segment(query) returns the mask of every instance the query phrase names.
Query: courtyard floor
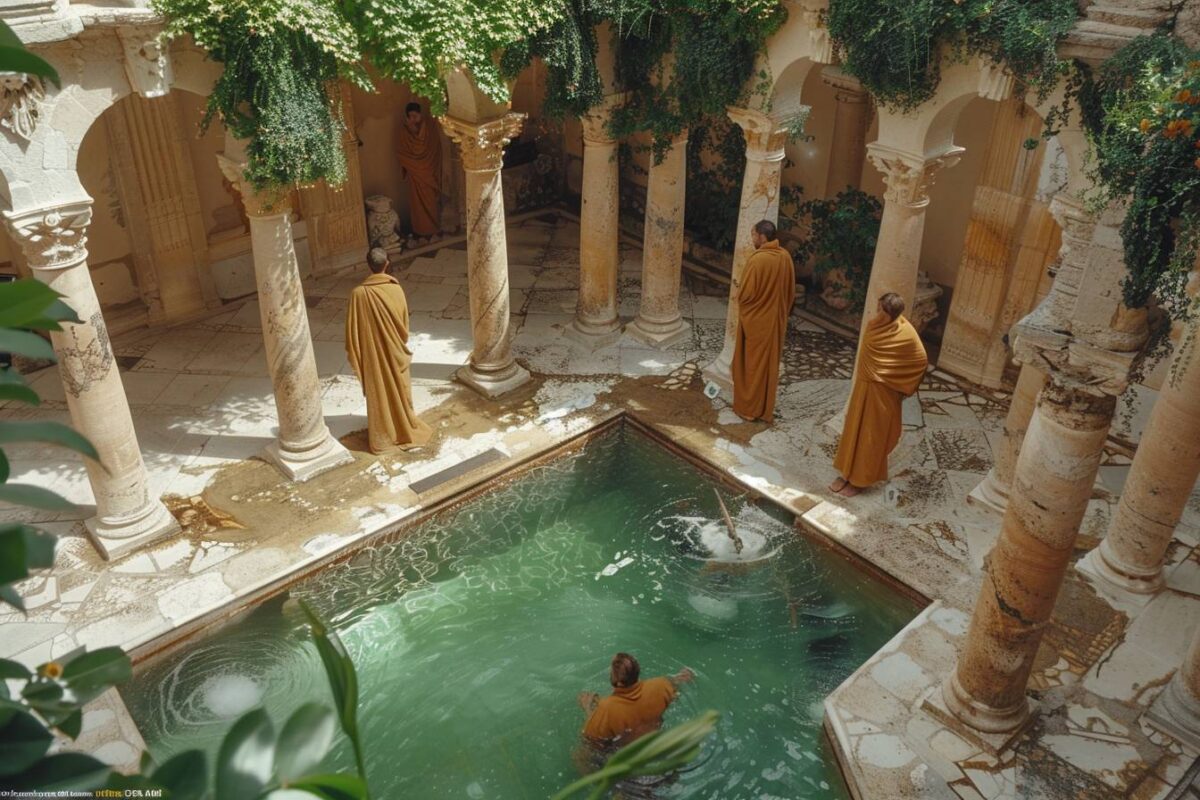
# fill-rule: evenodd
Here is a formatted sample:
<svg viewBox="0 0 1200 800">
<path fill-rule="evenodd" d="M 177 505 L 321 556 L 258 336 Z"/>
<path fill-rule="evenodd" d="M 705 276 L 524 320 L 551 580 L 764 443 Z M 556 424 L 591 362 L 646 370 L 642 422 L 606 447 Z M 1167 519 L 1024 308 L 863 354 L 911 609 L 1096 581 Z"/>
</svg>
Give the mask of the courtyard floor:
<svg viewBox="0 0 1200 800">
<path fill-rule="evenodd" d="M 742 423 L 722 399 L 705 399 L 699 371 L 721 348 L 727 300 L 682 289 L 680 302 L 690 335 L 667 350 L 651 349 L 628 340 L 588 353 L 562 336 L 573 315 L 578 284 L 578 224 L 548 215 L 509 225 L 508 237 L 515 355 L 535 375 L 532 383 L 497 401 L 486 401 L 450 379 L 471 351 L 465 249 L 458 243 L 396 264 L 394 272 L 406 289 L 411 313 L 414 404 L 437 434 L 423 451 L 376 457 L 366 451 L 364 401 L 343 349 L 346 298 L 365 273 L 342 273 L 305 282 L 305 291 L 328 423 L 356 460 L 304 484 L 291 484 L 255 455 L 273 438 L 275 411 L 255 299 L 240 300 L 193 324 L 116 336 L 114 346 L 152 483 L 184 527 L 183 534 L 111 564 L 99 559 L 81 526 L 92 497 L 80 461 L 37 444 L 7 448 L 15 479 L 56 489 L 86 509 L 72 516 L 5 508 L 2 515 L 33 521 L 61 537 L 55 570 L 22 586 L 29 614 L 0 613 L 0 656 L 37 664 L 84 646 L 122 645 L 141 657 L 252 601 L 285 577 L 335 558 L 355 543 L 554 446 L 620 412 L 630 412 L 671 440 L 790 509 L 809 533 L 864 558 L 873 569 L 931 601 L 923 613 L 827 700 L 825 721 L 855 791 L 864 797 L 994 797 L 1165 798 L 1198 757 L 1140 720 L 1185 653 L 1184 626 L 1200 617 L 1200 501 L 1195 498 L 1171 549 L 1168 588 L 1145 606 L 1102 596 L 1075 570 L 1065 585 L 1034 676 L 1040 714 L 1014 747 L 1000 754 L 948 727 L 924 707 L 950 670 L 979 588 L 982 560 L 998 533 L 1000 518 L 964 501 L 990 467 L 1007 407 L 1004 395 L 972 393 L 936 369 L 927 376 L 916 401 L 905 405 L 905 437 L 891 459 L 891 484 L 848 500 L 826 492 L 854 357 L 854 343 L 802 317 L 792 318 L 774 425 Z M 1129 453 L 1109 449 L 1077 544 L 1081 556 L 1101 539 L 1128 469 Z M 111 695 L 81 740 L 116 764 L 132 761 L 139 741 Z M 0 407 L 2 417 L 69 420 L 56 368 L 31 376 L 44 404 L 39 409 Z M 641 253 L 623 244 L 619 291 L 623 319 L 638 310 Z"/>
</svg>

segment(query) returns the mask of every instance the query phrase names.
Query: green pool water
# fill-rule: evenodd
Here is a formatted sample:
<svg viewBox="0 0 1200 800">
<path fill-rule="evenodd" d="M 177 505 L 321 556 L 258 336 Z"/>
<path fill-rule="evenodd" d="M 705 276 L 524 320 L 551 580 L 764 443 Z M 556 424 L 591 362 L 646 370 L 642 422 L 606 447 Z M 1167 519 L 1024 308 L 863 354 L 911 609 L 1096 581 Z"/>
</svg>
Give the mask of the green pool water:
<svg viewBox="0 0 1200 800">
<path fill-rule="evenodd" d="M 696 766 L 656 796 L 667 798 L 840 798 L 848 796 L 822 732 L 822 699 L 918 612 L 911 602 L 795 532 L 788 514 L 720 488 L 745 545 L 738 555 L 724 529 L 710 477 L 625 425 L 508 484 L 406 530 L 393 542 L 370 547 L 289 590 L 309 600 L 335 624 L 360 670 L 360 717 L 373 796 L 387 800 L 545 798 L 576 777 L 570 757 L 584 719 L 575 699 L 581 690 L 607 692 L 607 663 L 617 649 L 637 655 L 645 678 L 691 667 L 697 676 L 666 715 L 670 725 L 710 708 L 721 711 L 720 727 Z M 156 758 L 197 746 L 214 753 L 232 718 L 261 703 L 279 724 L 300 703 L 330 698 L 318 656 L 291 607 L 280 598 L 141 670 L 123 696 Z M 329 758 L 333 768 L 352 768 L 349 748 L 343 740 Z"/>
</svg>

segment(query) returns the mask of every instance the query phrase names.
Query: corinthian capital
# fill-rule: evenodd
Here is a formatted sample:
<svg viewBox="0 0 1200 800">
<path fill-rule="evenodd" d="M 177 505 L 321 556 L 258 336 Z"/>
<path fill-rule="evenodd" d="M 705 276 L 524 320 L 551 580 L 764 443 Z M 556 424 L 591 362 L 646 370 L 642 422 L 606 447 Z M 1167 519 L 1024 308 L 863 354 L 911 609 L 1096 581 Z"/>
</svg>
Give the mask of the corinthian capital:
<svg viewBox="0 0 1200 800">
<path fill-rule="evenodd" d="M 92 217 L 91 202 L 89 198 L 51 208 L 22 212 L 6 212 L 5 217 L 13 240 L 19 244 L 30 268 L 46 270 L 64 269 L 85 262 L 87 258 L 87 229 Z"/>
<path fill-rule="evenodd" d="M 748 160 L 773 161 L 783 159 L 788 130 L 784 121 L 775 115 L 756 110 L 729 106 L 726 111 L 729 118 L 742 129 L 746 143 L 746 153 Z M 799 113 L 804 113 L 805 107 Z"/>
<path fill-rule="evenodd" d="M 216 158 L 220 169 L 225 178 L 240 195 L 246 214 L 251 217 L 263 217 L 290 214 L 291 208 L 291 192 L 281 189 L 258 191 L 245 179 L 246 162 L 228 156 L 223 153 L 217 153 Z"/>
<path fill-rule="evenodd" d="M 939 170 L 956 164 L 965 150 L 960 147 L 951 147 L 942 154 L 932 157 L 919 157 L 877 143 L 868 145 L 868 157 L 876 168 L 882 173 L 886 187 L 885 201 L 916 208 L 926 206 L 929 201 L 928 189 L 932 186 L 935 175 Z"/>
<path fill-rule="evenodd" d="M 524 113 L 510 112 L 499 118 L 483 123 L 474 123 L 447 116 L 438 118 L 443 129 L 451 139 L 459 145 L 465 170 L 474 172 L 493 171 L 501 169 L 504 147 L 519 134 L 526 117 Z"/>
</svg>

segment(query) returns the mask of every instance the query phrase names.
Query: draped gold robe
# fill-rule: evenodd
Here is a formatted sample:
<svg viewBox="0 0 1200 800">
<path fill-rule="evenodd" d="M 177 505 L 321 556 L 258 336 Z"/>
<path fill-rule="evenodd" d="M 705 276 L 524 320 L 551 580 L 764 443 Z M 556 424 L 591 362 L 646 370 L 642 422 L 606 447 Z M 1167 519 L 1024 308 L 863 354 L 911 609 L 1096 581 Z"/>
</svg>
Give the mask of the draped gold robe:
<svg viewBox="0 0 1200 800">
<path fill-rule="evenodd" d="M 367 406 L 369 448 L 375 454 L 397 447 L 425 445 L 432 433 L 432 429 L 418 418 L 412 403 L 410 368 L 412 354 L 407 345 L 409 334 L 409 317 L 405 295 L 398 281 L 388 274 L 373 274 L 352 291 L 347 314 L 345 342 L 348 358 L 362 385 Z"/>
<path fill-rule="evenodd" d="M 865 487 L 887 478 L 889 454 L 899 441 L 902 432 L 901 401 L 918 390 L 928 364 L 924 347 L 916 330 L 902 315 L 895 320 L 869 324 L 859 350 L 856 375 L 834 466 L 843 477 L 856 487 Z"/>
<path fill-rule="evenodd" d="M 731 371 L 734 387 L 734 411 L 744 418 L 771 421 L 773 417 L 779 376 L 779 366 L 789 317 L 795 298 L 795 275 L 791 254 L 776 241 L 765 243 L 750 256 L 741 278 L 737 299 L 739 316 Z"/>
<path fill-rule="evenodd" d="M 440 231 L 439 204 L 441 176 L 441 145 L 440 134 L 432 119 L 424 119 L 416 134 L 412 133 L 406 124 L 400 124 L 397 135 L 397 155 L 400 163 L 407 173 L 410 200 L 409 207 L 412 231 L 414 235 L 422 237 L 432 236 Z"/>
</svg>

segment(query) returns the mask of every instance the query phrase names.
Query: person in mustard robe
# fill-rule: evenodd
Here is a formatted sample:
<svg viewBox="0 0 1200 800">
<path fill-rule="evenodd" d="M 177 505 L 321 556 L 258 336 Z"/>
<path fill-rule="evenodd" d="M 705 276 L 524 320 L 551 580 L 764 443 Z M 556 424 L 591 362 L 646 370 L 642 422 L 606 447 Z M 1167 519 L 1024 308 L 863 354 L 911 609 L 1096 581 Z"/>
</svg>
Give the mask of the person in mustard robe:
<svg viewBox="0 0 1200 800">
<path fill-rule="evenodd" d="M 585 772 L 598 765 L 596 756 L 604 756 L 661 727 L 665 711 L 678 695 L 679 686 L 695 679 L 692 671 L 686 668 L 675 675 L 640 680 L 640 665 L 635 657 L 626 653 L 617 653 L 610 663 L 610 683 L 613 688 L 612 694 L 602 698 L 594 692 L 582 692 L 579 697 L 580 704 L 589 715 L 582 732 L 584 744 L 576 753 L 576 764 Z"/>
<path fill-rule="evenodd" d="M 750 239 L 756 249 L 747 262 L 740 280 L 737 297 L 738 319 L 731 373 L 734 389 L 733 409 L 742 419 L 772 421 L 775 407 L 781 356 L 792 306 L 795 300 L 795 274 L 791 254 L 778 243 L 775 224 L 766 219 L 754 224 Z"/>
<path fill-rule="evenodd" d="M 397 154 L 402 170 L 402 178 L 407 178 L 409 186 L 409 206 L 412 234 L 421 241 L 436 240 L 440 234 L 439 204 L 441 180 L 441 144 L 440 133 L 432 120 L 426 119 L 419 104 L 411 101 L 405 108 L 405 119 L 397 133 Z"/>
<path fill-rule="evenodd" d="M 386 250 L 375 248 L 368 253 L 367 261 L 372 274 L 351 292 L 346 320 L 345 343 L 349 361 L 359 378 L 366 398 L 369 448 L 372 453 L 378 454 L 397 447 L 409 448 L 424 445 L 431 437 L 432 429 L 417 417 L 412 401 L 410 371 L 412 353 L 407 344 L 409 336 L 409 317 L 405 293 L 397 280 L 387 273 L 389 262 Z"/>
<path fill-rule="evenodd" d="M 861 489 L 887 478 L 889 454 L 899 441 L 902 431 L 901 408 L 902 399 L 916 392 L 929 364 L 924 347 L 916 330 L 902 314 L 905 307 L 904 300 L 896 293 L 887 293 L 880 298 L 875 317 L 871 319 L 859 348 L 855 379 L 847 409 L 845 422 L 834 464 L 840 475 L 829 487 L 833 492 L 849 497 L 858 494 Z"/>
</svg>

